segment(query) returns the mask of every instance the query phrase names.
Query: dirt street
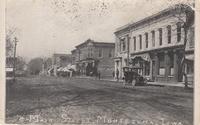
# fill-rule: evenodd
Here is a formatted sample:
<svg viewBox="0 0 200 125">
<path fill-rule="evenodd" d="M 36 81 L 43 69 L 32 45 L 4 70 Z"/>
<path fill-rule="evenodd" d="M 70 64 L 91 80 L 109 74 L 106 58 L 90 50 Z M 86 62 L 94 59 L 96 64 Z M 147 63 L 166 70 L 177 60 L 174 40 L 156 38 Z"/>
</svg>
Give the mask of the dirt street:
<svg viewBox="0 0 200 125">
<path fill-rule="evenodd" d="M 140 125 L 193 125 L 193 90 L 185 90 L 184 88 L 172 87 L 144 86 L 142 87 L 124 88 L 121 83 L 97 80 L 72 78 L 70 79 L 66 78 L 44 77 L 30 77 L 28 78 L 19 78 L 16 84 L 10 87 L 7 92 L 7 102 L 6 123 L 48 123 L 46 124 L 54 123 L 77 124 L 116 124 L 123 125 L 127 124 Z"/>
</svg>

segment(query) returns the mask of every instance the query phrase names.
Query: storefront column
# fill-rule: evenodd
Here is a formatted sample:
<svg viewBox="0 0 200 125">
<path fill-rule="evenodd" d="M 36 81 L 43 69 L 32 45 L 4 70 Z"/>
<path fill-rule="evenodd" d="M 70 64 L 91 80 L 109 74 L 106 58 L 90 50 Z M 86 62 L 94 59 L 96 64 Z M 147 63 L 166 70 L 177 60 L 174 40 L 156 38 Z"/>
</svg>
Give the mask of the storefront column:
<svg viewBox="0 0 200 125">
<path fill-rule="evenodd" d="M 178 64 L 179 66 L 178 62 L 178 58 L 177 51 L 174 51 L 174 80 L 177 81 L 178 81 Z"/>
<path fill-rule="evenodd" d="M 153 78 L 153 70 L 152 72 L 153 68 L 153 64 L 151 59 L 150 64 L 150 75 L 149 73 L 150 77 L 151 81 Z"/>
<path fill-rule="evenodd" d="M 165 80 L 168 81 L 168 76 L 170 72 L 169 73 L 170 68 L 169 70 L 170 66 L 169 67 L 170 63 L 169 65 L 170 58 L 168 52 L 169 51 L 166 51 L 164 52 L 165 56 L 164 54 L 165 58 L 164 56 L 165 60 L 164 58 L 165 62 Z"/>
<path fill-rule="evenodd" d="M 155 76 L 157 82 L 157 76 L 159 73 L 159 62 L 158 53 L 156 53 L 155 56 L 155 70 L 154 68 L 155 72 Z"/>
<path fill-rule="evenodd" d="M 114 73 L 115 71 L 114 78 L 116 78 L 116 73 L 119 63 L 119 61 L 117 60 L 115 60 L 115 66 Z M 117 64 L 118 62 L 118 66 Z"/>
<path fill-rule="evenodd" d="M 122 78 L 123 74 L 122 67 L 122 59 L 120 59 L 119 64 L 119 78 Z"/>
</svg>

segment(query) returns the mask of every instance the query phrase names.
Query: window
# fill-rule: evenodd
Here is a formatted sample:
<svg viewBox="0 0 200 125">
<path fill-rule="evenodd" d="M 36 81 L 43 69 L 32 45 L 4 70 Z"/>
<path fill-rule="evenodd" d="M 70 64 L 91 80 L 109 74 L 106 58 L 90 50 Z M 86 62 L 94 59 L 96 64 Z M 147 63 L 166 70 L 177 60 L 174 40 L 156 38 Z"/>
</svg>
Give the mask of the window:
<svg viewBox="0 0 200 125">
<path fill-rule="evenodd" d="M 188 61 L 186 65 L 187 69 L 187 74 L 193 74 L 194 72 L 194 62 L 192 61 Z"/>
<path fill-rule="evenodd" d="M 168 43 L 171 43 L 171 26 L 169 24 L 167 27 L 167 35 Z"/>
<path fill-rule="evenodd" d="M 181 23 L 179 21 L 177 24 L 177 42 L 180 42 L 181 40 Z"/>
<path fill-rule="evenodd" d="M 148 33 L 145 33 L 146 43 L 146 48 L 148 48 Z"/>
<path fill-rule="evenodd" d="M 112 50 L 109 50 L 109 57 L 112 57 Z"/>
<path fill-rule="evenodd" d="M 141 50 L 142 48 L 142 35 L 139 35 L 140 47 Z"/>
<path fill-rule="evenodd" d="M 99 48 L 99 57 L 102 57 L 102 50 L 103 49 Z"/>
<path fill-rule="evenodd" d="M 122 48 L 124 52 L 126 48 L 126 46 L 125 41 L 122 42 Z"/>
<path fill-rule="evenodd" d="M 164 53 L 163 53 L 159 55 L 159 75 L 164 75 L 165 73 L 165 66 L 164 68 L 165 64 L 164 57 Z"/>
<path fill-rule="evenodd" d="M 136 50 L 136 37 L 133 37 L 134 41 L 134 50 Z"/>
<path fill-rule="evenodd" d="M 152 45 L 154 48 L 155 44 L 155 31 L 151 31 L 152 35 Z"/>
<path fill-rule="evenodd" d="M 159 45 L 162 45 L 162 28 L 159 28 Z"/>
<path fill-rule="evenodd" d="M 145 64 L 144 67 L 144 75 L 149 76 L 150 74 L 150 62 L 146 61 L 143 63 Z"/>
</svg>

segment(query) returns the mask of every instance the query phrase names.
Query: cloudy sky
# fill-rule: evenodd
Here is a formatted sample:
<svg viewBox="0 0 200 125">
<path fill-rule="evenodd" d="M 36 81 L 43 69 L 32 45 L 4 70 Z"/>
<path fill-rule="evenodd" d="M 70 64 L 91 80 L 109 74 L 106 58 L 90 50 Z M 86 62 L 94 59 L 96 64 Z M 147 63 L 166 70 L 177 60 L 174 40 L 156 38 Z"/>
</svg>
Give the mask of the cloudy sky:
<svg viewBox="0 0 200 125">
<path fill-rule="evenodd" d="M 6 23 L 7 29 L 17 29 L 15 34 L 19 40 L 17 48 L 17 55 L 24 57 L 28 59 L 40 56 L 50 56 L 54 53 L 70 53 L 73 48 L 77 45 L 81 43 L 90 38 L 96 41 L 103 42 L 114 42 L 115 38 L 113 32 L 119 27 L 131 22 L 134 22 L 168 7 L 179 2 L 191 2 L 191 0 L 134 0 L 7 0 L 6 9 Z"/>
</svg>

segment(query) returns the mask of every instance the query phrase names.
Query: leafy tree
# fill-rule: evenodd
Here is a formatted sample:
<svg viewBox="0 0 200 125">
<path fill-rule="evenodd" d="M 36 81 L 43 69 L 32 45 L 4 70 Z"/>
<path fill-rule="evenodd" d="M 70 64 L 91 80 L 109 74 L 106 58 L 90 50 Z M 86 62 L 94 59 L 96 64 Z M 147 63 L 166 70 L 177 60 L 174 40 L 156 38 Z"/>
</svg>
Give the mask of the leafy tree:
<svg viewBox="0 0 200 125">
<path fill-rule="evenodd" d="M 188 43 L 188 32 L 192 25 L 194 25 L 194 20 L 195 16 L 194 14 L 195 12 L 193 6 L 195 5 L 191 6 L 183 4 L 179 4 L 175 6 L 177 9 L 177 14 L 174 14 L 174 15 L 179 21 L 180 22 L 183 24 L 181 25 L 184 30 L 184 36 L 183 51 L 183 56 L 181 60 L 180 67 L 181 70 L 180 73 L 182 77 L 184 76 L 185 78 L 184 84 L 185 82 L 185 88 L 188 88 L 188 81 L 187 74 L 185 72 L 185 68 L 186 60 L 185 56 L 187 43 Z M 182 17 L 182 13 L 186 14 L 185 15 L 185 21 Z"/>
<path fill-rule="evenodd" d="M 31 60 L 30 61 L 28 64 L 28 69 L 30 73 L 30 74 L 34 75 L 38 75 L 42 70 L 43 66 L 42 68 L 43 64 L 43 59 L 39 57 L 37 58 L 35 58 Z"/>
</svg>

